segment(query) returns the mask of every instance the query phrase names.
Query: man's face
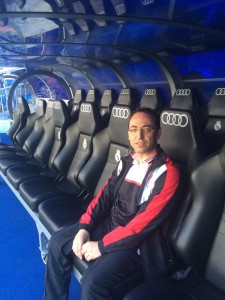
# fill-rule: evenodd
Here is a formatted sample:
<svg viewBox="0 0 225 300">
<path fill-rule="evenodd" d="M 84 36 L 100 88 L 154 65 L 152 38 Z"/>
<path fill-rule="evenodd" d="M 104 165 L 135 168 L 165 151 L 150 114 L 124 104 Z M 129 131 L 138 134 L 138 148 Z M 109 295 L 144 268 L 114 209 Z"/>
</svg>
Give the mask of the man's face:
<svg viewBox="0 0 225 300">
<path fill-rule="evenodd" d="M 154 120 L 149 114 L 142 112 L 138 112 L 134 114 L 130 120 L 128 132 L 128 137 L 130 141 L 130 143 L 132 147 L 139 157 L 140 158 L 145 159 L 149 157 L 150 155 L 155 153 L 157 144 L 157 139 L 159 138 L 160 134 L 160 129 L 157 130 L 155 125 Z"/>
</svg>

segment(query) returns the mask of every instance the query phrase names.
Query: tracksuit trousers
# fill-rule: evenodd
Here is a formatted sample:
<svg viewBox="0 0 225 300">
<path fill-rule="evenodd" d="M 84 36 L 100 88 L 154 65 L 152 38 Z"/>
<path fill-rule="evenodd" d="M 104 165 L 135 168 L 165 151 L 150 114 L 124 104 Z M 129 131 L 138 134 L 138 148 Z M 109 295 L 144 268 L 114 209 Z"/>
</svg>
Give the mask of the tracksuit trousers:
<svg viewBox="0 0 225 300">
<path fill-rule="evenodd" d="M 140 268 L 140 259 L 136 249 L 130 250 L 123 250 L 107 253 L 92 261 L 84 273 L 81 280 L 82 300 L 99 300 L 112 299 L 112 290 L 119 282 Z M 78 224 L 73 225 L 62 229 L 52 235 L 49 244 L 45 278 L 45 287 L 44 300 L 67 300 L 68 298 L 72 267 L 72 261 L 75 254 L 72 251 L 72 246 L 73 240 L 78 230 Z M 91 240 L 96 241 L 100 240 L 107 233 L 112 230 L 111 222 L 110 219 L 105 219 L 91 234 Z"/>
</svg>

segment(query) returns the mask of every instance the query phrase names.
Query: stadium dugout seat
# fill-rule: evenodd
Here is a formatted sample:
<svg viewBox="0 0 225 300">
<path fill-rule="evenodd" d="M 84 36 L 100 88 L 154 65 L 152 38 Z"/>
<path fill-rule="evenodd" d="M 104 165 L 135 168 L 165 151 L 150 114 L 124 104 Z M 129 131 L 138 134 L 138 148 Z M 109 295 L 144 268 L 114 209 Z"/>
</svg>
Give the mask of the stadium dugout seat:
<svg viewBox="0 0 225 300">
<path fill-rule="evenodd" d="M 56 156 L 62 148 L 65 142 L 65 135 L 66 129 L 70 123 L 70 116 L 68 108 L 64 102 L 56 100 L 58 101 L 49 101 L 47 106 L 53 106 L 53 117 L 49 119 L 44 125 L 44 133 L 41 140 L 36 148 L 34 156 L 35 162 L 29 163 L 29 162 L 22 164 L 24 165 L 13 166 L 7 169 L 6 175 L 9 182 L 13 188 L 18 189 L 20 184 L 24 181 L 35 177 L 39 177 L 42 175 L 48 177 L 53 177 L 57 176 L 57 172 L 55 171 L 53 166 L 53 162 Z"/>
<path fill-rule="evenodd" d="M 0 159 L 5 156 L 17 153 L 21 155 L 23 155 L 23 146 L 27 138 L 33 129 L 34 127 L 35 121 L 44 114 L 45 114 L 46 107 L 46 103 L 44 100 L 40 100 L 38 104 L 37 103 L 37 108 L 36 112 L 33 113 L 28 115 L 26 125 L 16 136 L 15 139 L 17 146 L 16 148 L 5 147 L 4 149 L 0 149 Z"/>
<path fill-rule="evenodd" d="M 225 88 L 217 88 L 208 104 L 208 120 L 204 131 L 204 135 L 203 136 L 206 150 L 206 154 L 209 155 L 215 152 L 219 151 L 219 150 L 222 146 L 225 140 Z"/>
<path fill-rule="evenodd" d="M 106 182 L 122 156 L 128 153 L 129 145 L 127 137 L 127 131 L 130 112 L 133 111 L 134 99 L 131 95 L 129 89 L 123 89 L 118 98 L 117 103 L 113 106 L 108 127 L 105 128 L 96 134 L 93 140 L 93 152 L 87 163 L 78 175 L 78 182 L 84 188 L 79 197 L 73 195 L 67 197 L 66 193 L 64 197 L 61 196 L 50 199 L 41 203 L 38 208 L 39 218 L 42 223 L 50 233 L 54 232 L 64 226 L 74 222 L 80 217 L 86 207 L 85 204 L 96 195 L 102 185 Z M 121 117 L 119 114 L 121 111 Z"/>
<path fill-rule="evenodd" d="M 92 151 L 92 139 L 101 126 L 101 119 L 99 109 L 95 104 L 95 101 L 83 101 L 81 104 L 79 114 L 78 121 L 69 126 L 66 131 L 66 141 L 64 146 L 55 158 L 52 164 L 52 168 L 58 173 L 54 178 L 47 178 L 44 176 L 35 177 L 24 181 L 20 184 L 19 189 L 20 194 L 23 199 L 33 211 L 37 211 L 39 204 L 43 201 L 52 197 L 62 195 L 66 193 L 78 195 L 81 192 L 82 188 L 79 184 L 77 178 L 80 171 L 91 155 Z"/>
<path fill-rule="evenodd" d="M 15 149 L 18 147 L 16 139 L 17 134 L 24 128 L 26 124 L 27 118 L 30 114 L 30 111 L 29 106 L 25 98 L 23 97 L 19 97 L 18 100 L 18 107 L 13 114 L 13 122 L 7 132 L 8 137 L 11 139 L 12 143 L 8 145 L 9 144 L 0 143 L 0 149 L 7 147 Z"/>
<path fill-rule="evenodd" d="M 158 89 L 153 88 L 151 89 L 145 89 L 145 90 L 142 97 L 140 101 L 140 107 L 148 107 L 157 111 L 158 112 L 160 112 L 162 109 L 162 103 L 160 95 Z"/>
<path fill-rule="evenodd" d="M 21 150 L 5 157 L 1 157 L 0 160 L 0 171 L 5 175 L 6 175 L 7 169 L 15 165 L 17 165 L 24 164 L 29 162 L 31 165 L 32 161 L 35 164 L 40 163 L 34 159 L 34 154 L 37 147 L 44 133 L 44 124 L 52 117 L 53 113 L 53 106 L 47 106 L 47 104 L 45 100 L 39 100 L 38 103 L 38 109 L 40 116 L 35 121 L 35 123 L 33 129 L 30 134 L 25 141 L 23 146 Z"/>
<path fill-rule="evenodd" d="M 167 277 L 157 277 L 145 282 L 127 294 L 123 299 L 126 300 L 135 300 L 139 299 L 148 300 L 173 300 L 184 299 L 189 300 L 193 299 L 198 300 L 225 300 L 225 233 L 224 220 L 225 214 L 224 210 L 225 194 L 225 143 L 220 151 L 206 158 L 193 172 L 191 178 L 191 186 L 193 197 L 193 202 L 189 212 L 185 219 L 174 244 L 174 248 L 178 254 L 192 270 L 186 278 L 178 280 Z"/>
</svg>

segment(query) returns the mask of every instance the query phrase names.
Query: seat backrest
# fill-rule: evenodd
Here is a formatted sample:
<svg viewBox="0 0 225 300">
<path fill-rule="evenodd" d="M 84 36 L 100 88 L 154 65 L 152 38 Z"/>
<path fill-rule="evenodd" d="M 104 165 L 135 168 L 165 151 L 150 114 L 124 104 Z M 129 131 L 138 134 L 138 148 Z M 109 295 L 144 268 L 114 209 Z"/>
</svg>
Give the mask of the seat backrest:
<svg viewBox="0 0 225 300">
<path fill-rule="evenodd" d="M 29 106 L 25 98 L 23 97 L 19 97 L 18 100 L 18 107 L 13 114 L 13 122 L 7 132 L 8 137 L 13 141 L 18 133 L 23 129 L 26 124 L 27 118 L 29 116 L 30 112 Z"/>
<path fill-rule="evenodd" d="M 208 118 L 206 126 L 204 132 L 204 141 L 206 149 L 206 154 L 209 155 L 215 152 L 219 151 L 223 144 L 225 139 L 225 88 L 217 88 L 208 104 Z"/>
<path fill-rule="evenodd" d="M 97 133 L 93 140 L 93 154 L 79 174 L 78 179 L 81 184 L 90 195 L 96 195 L 100 188 L 108 179 L 119 162 L 121 157 L 129 153 L 130 148 L 128 138 L 128 127 L 130 116 L 134 102 L 129 89 L 126 89 L 121 91 L 120 95 L 116 104 L 113 106 L 110 118 L 108 127 L 104 129 Z"/>
<path fill-rule="evenodd" d="M 28 116 L 27 119 L 26 126 L 16 135 L 15 140 L 18 146 L 23 147 L 23 145 L 25 141 L 33 129 L 35 124 L 35 121 L 40 117 L 44 115 L 46 110 L 46 101 L 44 100 L 39 100 L 37 104 L 37 108 L 36 112 L 33 113 Z"/>
<path fill-rule="evenodd" d="M 225 143 L 220 152 L 213 155 L 204 160 L 192 174 L 191 179 L 191 186 L 193 197 L 193 202 L 189 212 L 177 237 L 175 245 L 175 248 L 180 257 L 189 265 L 203 274 L 205 274 L 206 279 L 225 292 L 225 241 L 224 237 L 225 233 L 224 220 L 225 186 Z"/>
<path fill-rule="evenodd" d="M 64 176 L 71 184 L 75 184 L 78 175 L 81 169 L 87 161 L 90 156 L 92 152 L 92 139 L 95 134 L 101 126 L 101 116 L 100 118 L 99 110 L 95 104 L 95 100 L 92 98 L 91 102 L 87 101 L 83 101 L 81 104 L 79 114 L 78 121 L 71 124 L 68 128 L 66 132 L 66 142 L 63 148 L 57 156 L 54 161 L 54 165 L 58 172 Z"/>
<path fill-rule="evenodd" d="M 53 168 L 53 162 L 56 156 L 63 146 L 65 142 L 65 132 L 67 127 L 70 122 L 70 114 L 67 106 L 64 101 L 57 100 L 53 101 L 49 101 L 46 106 L 53 107 L 53 117 L 48 119 L 44 126 L 44 133 L 42 138 L 36 149 L 34 156 L 44 164 L 50 166 L 48 167 Z M 51 108 L 50 111 L 51 113 Z"/>
<path fill-rule="evenodd" d="M 29 155 L 33 156 L 36 149 L 44 133 L 44 125 L 53 114 L 53 107 L 47 106 L 47 104 L 45 100 L 39 99 L 37 106 L 37 113 L 39 116 L 35 121 L 35 123 L 33 129 L 25 141 L 23 146 L 23 150 L 25 150 Z"/>
<path fill-rule="evenodd" d="M 142 97 L 140 101 L 140 107 L 148 107 L 155 110 L 159 112 L 162 110 L 162 103 L 161 98 L 159 94 L 159 90 L 157 89 L 145 89 L 145 90 Z"/>
</svg>

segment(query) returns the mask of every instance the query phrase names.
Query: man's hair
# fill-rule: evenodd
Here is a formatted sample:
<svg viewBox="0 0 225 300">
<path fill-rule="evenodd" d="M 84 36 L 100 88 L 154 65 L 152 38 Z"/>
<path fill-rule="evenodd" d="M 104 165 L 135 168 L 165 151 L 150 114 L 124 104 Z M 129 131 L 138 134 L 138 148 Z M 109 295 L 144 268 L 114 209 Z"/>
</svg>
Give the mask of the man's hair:
<svg viewBox="0 0 225 300">
<path fill-rule="evenodd" d="M 155 110 L 151 108 L 147 107 L 141 107 L 137 109 L 131 113 L 130 118 L 131 119 L 133 115 L 139 112 L 148 114 L 149 116 L 153 118 L 156 128 L 156 129 L 160 129 L 160 117 L 159 113 Z"/>
</svg>

